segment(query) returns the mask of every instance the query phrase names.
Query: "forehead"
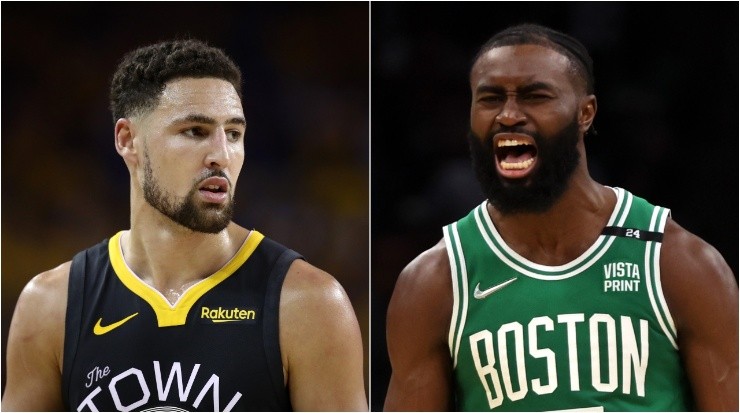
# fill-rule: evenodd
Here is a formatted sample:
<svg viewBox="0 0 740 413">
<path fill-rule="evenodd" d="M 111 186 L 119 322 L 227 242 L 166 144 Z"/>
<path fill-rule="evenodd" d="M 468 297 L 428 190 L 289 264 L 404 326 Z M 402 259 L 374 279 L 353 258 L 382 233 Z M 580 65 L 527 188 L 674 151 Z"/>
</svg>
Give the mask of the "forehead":
<svg viewBox="0 0 740 413">
<path fill-rule="evenodd" d="M 555 85 L 571 85 L 574 79 L 570 59 L 552 49 L 543 46 L 530 44 L 519 45 L 501 46 L 493 48 L 482 55 L 475 63 L 471 72 L 470 81 L 473 90 L 484 85 L 505 85 L 510 84 L 515 87 L 524 83 L 545 82 Z"/>
<path fill-rule="evenodd" d="M 222 117 L 230 118 L 237 117 L 243 117 L 243 111 L 240 99 L 232 84 L 225 80 L 213 78 L 183 78 L 173 80 L 167 83 L 165 88 L 161 95 L 157 106 L 153 111 L 164 116 L 177 116 L 198 113 L 218 119 Z"/>
</svg>

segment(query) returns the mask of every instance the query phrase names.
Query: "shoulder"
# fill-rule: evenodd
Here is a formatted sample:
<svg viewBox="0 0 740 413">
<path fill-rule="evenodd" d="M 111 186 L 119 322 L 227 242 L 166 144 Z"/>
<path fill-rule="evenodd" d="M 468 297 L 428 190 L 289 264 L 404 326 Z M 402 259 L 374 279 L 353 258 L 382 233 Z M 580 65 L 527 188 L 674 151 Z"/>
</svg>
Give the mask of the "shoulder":
<svg viewBox="0 0 740 413">
<path fill-rule="evenodd" d="M 281 355 L 285 377 L 291 397 L 291 403 L 296 410 L 327 410 L 342 411 L 367 409 L 363 383 L 363 357 L 361 332 L 351 302 L 340 284 L 333 276 L 299 258 L 290 265 L 281 293 L 279 315 Z"/>
<path fill-rule="evenodd" d="M 55 314 L 61 311 L 63 313 L 66 308 L 67 296 L 67 291 L 71 261 L 59 265 L 58 267 L 39 274 L 32 278 L 26 285 L 20 295 L 16 309 L 16 312 L 22 311 L 34 314 Z"/>
<path fill-rule="evenodd" d="M 440 278 L 450 274 L 450 270 L 446 245 L 443 239 L 432 247 L 426 250 L 413 259 L 402 271 L 400 277 L 413 279 L 420 278 L 427 280 L 431 278 Z"/>
<path fill-rule="evenodd" d="M 400 273 L 392 296 L 388 311 L 388 324 L 400 323 L 405 324 L 404 320 L 414 319 L 423 314 L 426 322 L 440 329 L 436 333 L 444 332 L 449 324 L 453 302 L 451 272 L 446 247 L 444 240 L 440 240 L 436 245 L 423 252 L 411 261 Z"/>
<path fill-rule="evenodd" d="M 337 280 L 333 276 L 301 259 L 297 259 L 292 262 L 286 275 L 281 294 L 281 307 L 289 308 L 297 306 L 301 307 L 308 304 L 321 305 L 340 305 L 348 303 L 344 290 Z"/>
<path fill-rule="evenodd" d="M 69 262 L 56 268 L 37 275 L 25 286 L 18 300 L 9 331 L 6 356 L 7 383 L 2 401 L 3 407 L 9 410 L 60 411 L 63 407 L 60 389 L 61 384 L 67 284 L 70 266 Z"/>
<path fill-rule="evenodd" d="M 660 260 L 660 279 L 663 293 L 675 326 L 683 364 L 690 382 L 697 409 L 704 411 L 737 411 L 738 367 L 738 287 L 736 278 L 719 252 L 709 244 L 672 221 L 667 221 Z"/>
<path fill-rule="evenodd" d="M 691 324 L 691 320 L 698 317 L 711 317 L 703 311 L 708 308 L 727 310 L 737 313 L 737 280 L 721 254 L 710 244 L 682 227 L 670 218 L 666 224 L 660 260 L 662 288 L 670 309 L 674 316 L 676 325 L 679 331 Z"/>
<path fill-rule="evenodd" d="M 37 275 L 28 282 L 21 293 L 17 302 L 10 331 L 13 339 L 30 346 L 39 351 L 53 352 L 54 356 L 58 358 L 60 367 L 63 344 L 67 299 L 67 289 L 71 262 L 67 262 L 55 268 Z"/>
<path fill-rule="evenodd" d="M 285 339 L 306 344 L 307 336 L 320 337 L 314 333 L 320 331 L 340 334 L 344 332 L 353 333 L 358 327 L 353 307 L 344 289 L 333 276 L 301 259 L 297 259 L 291 265 L 286 275 L 280 297 L 280 320 L 281 340 Z"/>
<path fill-rule="evenodd" d="M 412 260 L 399 275 L 387 312 L 386 334 L 388 351 L 392 372 L 385 403 L 386 410 L 421 410 L 442 411 L 451 409 L 453 399 L 451 393 L 452 362 L 447 341 L 453 305 L 451 273 L 445 244 L 443 240 Z"/>
<path fill-rule="evenodd" d="M 396 283 L 394 295 L 409 297 L 422 296 L 431 299 L 440 299 L 448 296 L 452 299 L 451 282 L 451 272 L 446 247 L 444 240 L 440 240 L 435 246 L 423 252 L 411 261 L 401 272 Z"/>
</svg>

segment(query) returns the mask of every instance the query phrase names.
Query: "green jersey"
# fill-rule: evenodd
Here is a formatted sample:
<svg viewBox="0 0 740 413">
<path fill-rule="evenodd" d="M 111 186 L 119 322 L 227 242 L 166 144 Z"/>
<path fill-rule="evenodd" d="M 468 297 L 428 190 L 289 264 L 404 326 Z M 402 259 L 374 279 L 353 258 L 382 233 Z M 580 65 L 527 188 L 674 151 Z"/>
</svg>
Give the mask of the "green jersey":
<svg viewBox="0 0 740 413">
<path fill-rule="evenodd" d="M 576 259 L 564 265 L 548 266 L 535 263 L 519 255 L 506 244 L 491 221 L 484 202 L 463 219 L 444 227 L 443 232 L 451 267 L 454 302 L 449 335 L 449 345 L 453 362 L 456 397 L 459 410 L 478 411 L 490 410 L 533 411 L 576 409 L 587 411 L 652 411 L 689 410 L 693 403 L 678 351 L 676 330 L 661 288 L 659 261 L 662 237 L 669 210 L 652 205 L 620 188 L 612 188 L 617 196 L 617 203 L 604 230 L 592 246 Z"/>
</svg>

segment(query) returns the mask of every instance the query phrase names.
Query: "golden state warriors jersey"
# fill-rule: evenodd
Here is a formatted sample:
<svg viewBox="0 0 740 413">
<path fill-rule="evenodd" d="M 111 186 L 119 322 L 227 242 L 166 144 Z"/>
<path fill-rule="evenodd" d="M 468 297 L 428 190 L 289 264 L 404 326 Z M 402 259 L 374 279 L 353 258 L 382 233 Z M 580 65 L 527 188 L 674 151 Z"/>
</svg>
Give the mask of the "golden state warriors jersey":
<svg viewBox="0 0 740 413">
<path fill-rule="evenodd" d="M 223 268 L 189 288 L 175 304 L 170 304 L 163 295 L 137 277 L 124 261 L 120 243 L 121 233 L 75 256 L 70 270 L 63 359 L 63 396 L 66 408 L 73 411 L 289 411 L 291 407 L 284 380 L 279 341 L 278 314 L 280 293 L 287 270 L 299 255 L 253 230 L 237 253 Z"/>
<path fill-rule="evenodd" d="M 617 196 L 617 203 L 607 225 L 591 247 L 575 260 L 560 266 L 539 265 L 524 258 L 507 245 L 491 220 L 484 202 L 464 218 L 444 228 L 444 237 L 451 266 L 454 301 L 449 337 L 449 346 L 453 363 L 456 399 L 459 409 L 469 411 L 551 411 L 576 409 L 580 411 L 684 411 L 692 409 L 692 399 L 679 354 L 675 326 L 662 292 L 659 263 L 662 237 L 669 210 L 652 205 L 620 188 L 613 188 Z"/>
</svg>

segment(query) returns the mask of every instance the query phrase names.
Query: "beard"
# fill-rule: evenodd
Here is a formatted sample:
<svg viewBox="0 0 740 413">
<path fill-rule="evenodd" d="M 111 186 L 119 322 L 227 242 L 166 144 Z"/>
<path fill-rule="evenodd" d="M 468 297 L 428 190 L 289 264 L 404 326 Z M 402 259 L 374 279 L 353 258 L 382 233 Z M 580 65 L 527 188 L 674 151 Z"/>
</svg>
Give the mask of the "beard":
<svg viewBox="0 0 740 413">
<path fill-rule="evenodd" d="M 178 202 L 174 196 L 166 194 L 154 177 L 149 158 L 145 153 L 143 191 L 146 202 L 173 221 L 195 232 L 215 234 L 226 228 L 231 221 L 233 215 L 234 205 L 233 195 L 229 193 L 229 199 L 225 206 L 211 204 L 199 205 L 196 199 L 199 189 L 196 184 L 207 178 L 216 176 L 227 178 L 222 170 L 210 170 L 207 174 L 196 179 L 193 186 L 184 199 Z"/>
<path fill-rule="evenodd" d="M 493 135 L 504 131 L 508 132 L 525 133 L 519 128 L 505 128 L 490 132 L 483 141 L 471 130 L 468 136 L 473 168 L 482 190 L 490 203 L 502 214 L 531 213 L 540 213 L 549 210 L 567 189 L 569 180 L 579 163 L 580 157 L 577 147 L 579 139 L 579 126 L 576 118 L 559 132 L 553 136 L 546 138 L 536 133 L 526 133 L 533 138 L 537 146 L 537 165 L 528 177 L 517 179 L 508 179 L 499 175 L 495 164 L 496 160 L 493 147 Z"/>
</svg>

